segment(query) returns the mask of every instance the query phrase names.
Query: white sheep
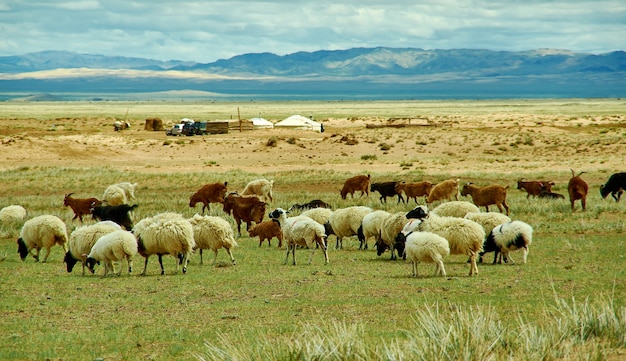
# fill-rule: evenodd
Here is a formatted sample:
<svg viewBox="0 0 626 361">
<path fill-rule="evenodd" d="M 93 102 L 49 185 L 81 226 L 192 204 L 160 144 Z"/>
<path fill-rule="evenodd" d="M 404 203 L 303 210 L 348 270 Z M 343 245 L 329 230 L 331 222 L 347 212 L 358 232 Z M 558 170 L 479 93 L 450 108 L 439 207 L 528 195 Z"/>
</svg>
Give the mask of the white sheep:
<svg viewBox="0 0 626 361">
<path fill-rule="evenodd" d="M 450 254 L 464 254 L 469 256 L 471 265 L 469 275 L 478 274 L 476 262 L 478 252 L 482 251 L 483 242 L 485 238 L 485 232 L 481 225 L 467 219 L 454 217 L 442 217 L 431 212 L 419 225 L 419 231 L 426 232 L 432 232 L 448 240 L 450 248 Z"/>
<path fill-rule="evenodd" d="M 63 247 L 64 251 L 67 252 L 67 242 L 68 238 L 66 226 L 64 222 L 59 217 L 51 215 L 42 215 L 33 218 L 25 222 L 21 230 L 20 235 L 17 241 L 18 247 L 18 252 L 23 262 L 28 255 L 34 248 L 36 252 L 33 258 L 38 262 L 41 248 L 45 248 L 46 252 L 42 262 L 46 262 L 50 252 L 50 248 L 57 244 Z"/>
<path fill-rule="evenodd" d="M 305 211 L 300 214 L 302 216 L 306 216 L 323 225 L 329 220 L 331 215 L 333 214 L 333 210 L 326 208 L 319 207 L 317 208 L 310 209 Z"/>
<path fill-rule="evenodd" d="M 105 190 L 101 199 L 104 205 L 115 206 L 123 204 L 128 204 L 128 199 L 127 194 L 125 189 L 116 184 L 108 186 Z"/>
<path fill-rule="evenodd" d="M 438 215 L 444 217 L 454 217 L 463 218 L 467 213 L 472 212 L 480 212 L 479 208 L 475 205 L 469 202 L 463 201 L 451 201 L 449 202 L 443 203 L 433 209 L 430 212 Z"/>
<path fill-rule="evenodd" d="M 482 226 L 484 230 L 486 235 L 487 235 L 497 226 L 504 223 L 511 222 L 511 219 L 507 216 L 505 214 L 492 212 L 470 212 L 465 215 L 465 217 L 463 218 L 471 220 L 477 223 Z"/>
<path fill-rule="evenodd" d="M 19 205 L 10 205 L 0 209 L 0 224 L 6 225 L 21 222 L 25 220 L 27 216 L 27 212 L 25 208 Z"/>
<path fill-rule="evenodd" d="M 336 244 L 336 249 L 343 248 L 342 241 L 343 237 L 347 237 L 357 235 L 358 230 L 365 215 L 372 212 L 372 208 L 364 206 L 354 206 L 335 210 L 324 226 L 326 234 L 329 235 L 333 234 L 337 237 Z"/>
<path fill-rule="evenodd" d="M 386 249 L 391 249 L 391 259 L 396 260 L 396 251 L 398 251 L 398 256 L 402 256 L 403 252 L 403 249 L 396 249 L 396 237 L 410 220 L 407 217 L 407 212 L 399 212 L 390 214 L 387 218 L 385 218 L 381 226 L 381 240 L 376 244 L 377 248 L 377 255 L 379 256 L 383 254 Z"/>
<path fill-rule="evenodd" d="M 249 182 L 244 189 L 240 195 L 256 195 L 260 197 L 264 202 L 273 201 L 272 192 L 274 181 L 270 181 L 266 179 L 258 179 Z"/>
<path fill-rule="evenodd" d="M 128 267 L 129 276 L 132 272 L 132 259 L 136 254 L 138 250 L 138 246 L 136 238 L 131 232 L 120 229 L 107 234 L 99 238 L 94 245 L 87 257 L 86 262 L 88 268 L 92 274 L 95 273 L 95 265 L 104 262 L 105 266 L 104 276 L 106 277 L 109 272 L 119 275 L 121 274 L 121 268 L 119 273 L 116 272 L 114 262 L 126 260 Z"/>
<path fill-rule="evenodd" d="M 214 216 L 202 216 L 196 213 L 193 217 L 188 219 L 193 228 L 194 236 L 194 240 L 196 244 L 195 249 L 200 249 L 200 264 L 204 264 L 202 256 L 203 249 L 208 249 L 213 251 L 215 255 L 212 265 L 215 265 L 219 249 L 224 248 L 230 257 L 232 264 L 235 265 L 236 263 L 231 251 L 232 248 L 238 245 L 234 237 L 234 232 L 230 223 L 222 218 Z"/>
<path fill-rule="evenodd" d="M 287 213 L 283 208 L 278 208 L 269 213 L 269 217 L 278 221 L 281 227 L 287 246 L 286 258 L 283 264 L 287 264 L 290 250 L 292 253 L 293 265 L 296 265 L 295 250 L 297 245 L 311 249 L 311 253 L 309 259 L 309 264 L 311 264 L 313 255 L 317 246 L 324 251 L 325 265 L 329 263 L 328 255 L 325 240 L 326 236 L 324 226 L 306 216 L 287 217 Z"/>
<path fill-rule="evenodd" d="M 165 212 L 141 220 L 134 226 L 132 231 L 136 236 L 138 243 L 138 253 L 145 258 L 145 263 L 142 275 L 146 274 L 149 256 L 157 253 L 159 259 L 159 263 L 161 268 L 161 275 L 165 274 L 161 256 L 169 254 L 178 259 L 176 271 L 177 273 L 181 263 L 183 273 L 186 273 L 189 258 L 193 252 L 195 245 L 193 228 L 190 222 L 177 213 Z"/>
<path fill-rule="evenodd" d="M 135 190 L 138 184 L 139 183 L 121 182 L 116 184 L 114 184 L 124 190 L 125 195 L 128 202 L 131 202 L 135 200 Z"/>
<path fill-rule="evenodd" d="M 436 234 L 429 232 L 410 232 L 407 234 L 402 233 L 405 238 L 405 246 L 404 246 L 406 258 L 410 260 L 412 264 L 412 277 L 418 277 L 417 264 L 421 262 L 435 263 L 435 276 L 441 275 L 445 277 L 446 273 L 443 261 L 443 258 L 449 256 L 450 252 L 450 247 L 448 241 L 444 238 Z"/>
<path fill-rule="evenodd" d="M 522 249 L 523 263 L 526 264 L 529 247 L 532 242 L 532 238 L 533 228 L 527 223 L 520 221 L 514 221 L 502 224 L 495 227 L 488 236 L 483 245 L 483 251 L 479 253 L 479 261 L 482 261 L 482 256 L 488 252 L 494 252 L 494 265 L 500 252 L 506 263 L 510 259 L 513 264 L 513 259 L 509 256 L 509 252 Z"/>
<path fill-rule="evenodd" d="M 367 240 L 372 237 L 376 237 L 376 244 L 380 243 L 381 236 L 381 232 L 383 221 L 392 214 L 388 212 L 383 210 L 376 210 L 369 213 L 364 216 L 360 226 L 357 231 L 357 236 L 360 242 L 359 249 L 368 249 Z"/>
<path fill-rule="evenodd" d="M 122 230 L 121 226 L 114 222 L 110 221 L 103 221 L 95 224 L 82 226 L 75 229 L 69 236 L 69 250 L 65 253 L 64 262 L 66 263 L 67 273 L 72 272 L 73 268 L 78 261 L 81 261 L 82 265 L 82 275 L 85 275 L 86 258 L 93 246 L 100 237 L 117 230 Z"/>
</svg>

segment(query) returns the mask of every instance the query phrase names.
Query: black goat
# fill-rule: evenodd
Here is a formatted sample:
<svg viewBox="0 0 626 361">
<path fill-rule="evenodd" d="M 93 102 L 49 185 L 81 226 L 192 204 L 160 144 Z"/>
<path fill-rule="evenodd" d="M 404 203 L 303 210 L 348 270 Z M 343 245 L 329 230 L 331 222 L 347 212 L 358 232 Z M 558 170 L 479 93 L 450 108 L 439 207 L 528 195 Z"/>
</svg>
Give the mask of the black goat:
<svg viewBox="0 0 626 361">
<path fill-rule="evenodd" d="M 396 196 L 398 197 L 398 203 L 403 202 L 401 203 L 406 203 L 403 197 L 400 193 L 396 191 L 396 184 L 399 182 L 393 181 L 389 182 L 372 183 L 370 187 L 371 192 L 377 191 L 381 195 L 380 198 L 381 203 L 386 203 L 386 198 Z"/>
<path fill-rule="evenodd" d="M 129 231 L 133 228 L 133 223 L 130 217 L 129 213 L 137 207 L 137 205 L 120 204 L 122 205 L 108 206 L 98 206 L 94 205 L 91 211 L 94 218 L 100 221 L 111 221 L 116 223 L 123 227 Z"/>
<path fill-rule="evenodd" d="M 288 210 L 288 211 L 297 210 L 302 210 L 318 208 L 332 208 L 329 204 L 318 199 L 316 199 L 304 204 L 297 204 L 297 203 L 291 206 Z"/>
<path fill-rule="evenodd" d="M 611 175 L 605 184 L 600 186 L 600 193 L 602 198 L 606 198 L 609 192 L 618 203 L 620 199 L 623 192 L 626 188 L 626 172 L 622 172 L 620 173 L 616 173 Z"/>
</svg>

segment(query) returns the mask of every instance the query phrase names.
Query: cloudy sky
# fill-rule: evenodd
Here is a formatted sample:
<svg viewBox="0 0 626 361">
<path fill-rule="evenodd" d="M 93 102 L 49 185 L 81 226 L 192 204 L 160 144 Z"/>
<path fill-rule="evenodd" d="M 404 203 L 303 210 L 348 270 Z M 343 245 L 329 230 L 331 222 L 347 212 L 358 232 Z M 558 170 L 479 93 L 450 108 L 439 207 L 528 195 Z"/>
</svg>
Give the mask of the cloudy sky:
<svg viewBox="0 0 626 361">
<path fill-rule="evenodd" d="M 473 48 L 517 51 L 541 48 L 556 48 L 597 54 L 617 50 L 626 50 L 626 0 L 526 0 L 522 1 L 502 0 L 338 0 L 194 1 L 146 0 L 0 0 L 0 56 L 15 55 L 46 50 L 66 50 L 82 53 L 149 58 L 163 60 L 193 60 L 206 63 L 246 53 L 270 52 L 281 55 L 302 51 L 333 50 L 357 47 L 411 47 L 429 49 Z"/>
</svg>

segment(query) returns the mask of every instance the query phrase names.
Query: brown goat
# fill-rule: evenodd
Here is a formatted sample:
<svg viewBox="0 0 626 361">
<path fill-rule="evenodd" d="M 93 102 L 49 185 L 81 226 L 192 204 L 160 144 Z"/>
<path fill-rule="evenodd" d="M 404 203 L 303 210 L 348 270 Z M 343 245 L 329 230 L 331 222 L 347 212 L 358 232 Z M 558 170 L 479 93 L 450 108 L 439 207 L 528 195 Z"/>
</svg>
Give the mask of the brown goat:
<svg viewBox="0 0 626 361">
<path fill-rule="evenodd" d="M 232 215 L 236 222 L 239 236 L 241 236 L 240 226 L 243 220 L 246 224 L 246 230 L 249 232 L 252 222 L 261 223 L 265 213 L 266 207 L 266 203 L 262 201 L 256 196 L 242 196 L 235 193 L 229 193 L 224 200 L 224 212 Z"/>
<path fill-rule="evenodd" d="M 69 206 L 75 214 L 72 220 L 79 219 L 82 224 L 83 221 L 82 216 L 92 214 L 93 205 L 99 206 L 103 203 L 96 198 L 74 198 L 70 196 L 75 193 L 73 193 L 69 193 L 64 196 L 64 206 Z"/>
<path fill-rule="evenodd" d="M 430 193 L 432 189 L 433 185 L 431 182 L 425 181 L 420 182 L 412 182 L 414 183 L 398 182 L 396 185 L 396 192 L 400 193 L 400 195 L 403 191 L 407 198 L 407 201 L 412 198 L 418 204 L 417 198 L 422 196 L 427 197 Z"/>
<path fill-rule="evenodd" d="M 506 215 L 509 216 L 509 208 L 506 202 L 506 198 L 508 186 L 504 187 L 499 185 L 492 185 L 483 187 L 479 187 L 471 183 L 466 183 L 463 187 L 461 193 L 462 196 L 471 195 L 474 204 L 479 207 L 484 206 L 489 213 L 489 205 L 496 205 L 502 214 L 503 212 L 503 207 L 506 211 Z"/>
<path fill-rule="evenodd" d="M 267 239 L 269 247 L 271 245 L 271 241 L 275 236 L 279 242 L 278 247 L 282 247 L 283 237 L 283 233 L 279 223 L 275 220 L 265 221 L 266 222 L 259 223 L 253 226 L 249 229 L 249 236 L 254 237 L 259 236 L 259 247 L 261 247 L 262 243 Z"/>
<path fill-rule="evenodd" d="M 568 183 L 568 192 L 571 205 L 571 210 L 574 211 L 574 202 L 577 200 L 581 200 L 582 208 L 584 212 L 586 209 L 586 198 L 588 191 L 588 184 L 579 176 L 586 172 L 580 172 L 577 176 L 572 168 L 571 170 L 572 177 Z"/>
<path fill-rule="evenodd" d="M 354 194 L 357 190 L 361 192 L 361 198 L 365 194 L 369 197 L 369 191 L 371 178 L 369 174 L 367 176 L 363 175 L 354 176 L 346 180 L 343 187 L 340 192 L 342 199 L 346 199 L 348 193 L 354 198 Z"/>
<path fill-rule="evenodd" d="M 458 202 L 458 179 L 455 180 L 447 180 L 434 185 L 433 186 L 426 200 L 427 205 L 432 203 L 436 201 L 441 201 L 446 200 L 451 201 L 453 196 Z"/>
<path fill-rule="evenodd" d="M 554 182 L 550 181 L 526 181 L 524 177 L 517 180 L 517 189 L 520 190 L 524 189 L 527 193 L 527 200 L 531 195 L 534 197 L 538 196 L 541 193 L 542 189 L 546 190 L 547 192 L 551 192 L 551 186 L 555 184 Z"/>
<path fill-rule="evenodd" d="M 202 212 L 204 215 L 205 209 L 210 208 L 210 203 L 224 203 L 224 198 L 227 192 L 227 182 L 222 183 L 214 183 L 206 184 L 199 189 L 198 191 L 191 195 L 190 200 L 189 206 L 193 208 L 199 202 L 203 203 Z"/>
</svg>

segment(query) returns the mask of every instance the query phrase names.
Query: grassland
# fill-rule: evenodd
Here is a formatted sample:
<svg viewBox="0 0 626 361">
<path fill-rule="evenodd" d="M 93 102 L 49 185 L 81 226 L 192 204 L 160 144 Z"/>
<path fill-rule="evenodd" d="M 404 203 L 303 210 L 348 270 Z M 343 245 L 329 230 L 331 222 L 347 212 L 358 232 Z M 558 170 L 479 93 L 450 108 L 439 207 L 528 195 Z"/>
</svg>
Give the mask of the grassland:
<svg viewBox="0 0 626 361">
<path fill-rule="evenodd" d="M 22 204 L 31 216 L 55 213 L 67 223 L 69 232 L 79 225 L 62 205 L 63 194 L 71 191 L 81 196 L 100 196 L 106 185 L 121 181 L 138 182 L 136 220 L 168 210 L 191 216 L 197 211 L 188 207 L 189 195 L 204 183 L 227 180 L 231 189 L 240 189 L 250 179 L 265 177 L 276 180 L 274 208 L 319 198 L 337 208 L 358 204 L 395 212 L 409 210 L 414 204 L 381 204 L 377 197 L 341 200 L 338 190 L 347 176 L 368 171 L 375 180 L 440 180 L 452 177 L 481 184 L 508 183 L 512 217 L 531 224 L 535 231 L 528 264 L 500 265 L 480 264 L 478 277 L 469 277 L 465 256 L 451 256 L 445 260 L 448 278 L 431 277 L 434 265 L 420 264 L 420 278 L 412 278 L 410 263 L 389 260 L 389 254 L 378 257 L 373 250 L 359 251 L 356 239 L 344 240 L 344 250 L 329 249 L 330 265 L 325 265 L 319 251 L 307 265 L 307 250 L 297 250 L 299 265 L 282 265 L 286 251 L 243 235 L 234 253 L 238 265 L 230 266 L 226 254 L 220 251 L 217 266 L 200 265 L 196 254 L 186 275 L 174 274 L 175 258 L 165 257 L 166 276 L 160 276 L 156 258 L 150 258 L 147 277 L 137 276 L 144 260 L 138 255 L 134 274 L 107 278 L 66 272 L 61 248 L 54 248 L 47 264 L 18 260 L 15 242 L 22 224 L 0 225 L 0 359 L 104 360 L 229 359 L 357 360 L 370 359 L 564 360 L 619 359 L 626 357 L 626 251 L 624 204 L 600 198 L 598 187 L 612 172 L 620 171 L 626 158 L 625 103 L 615 100 L 526 101 L 509 102 L 233 103 L 156 104 L 90 103 L 2 104 L 2 130 L 0 186 L 1 205 Z M 152 115 L 174 121 L 183 116 L 220 119 L 231 116 L 233 109 L 250 107 L 268 119 L 280 119 L 299 109 L 327 122 L 331 135 L 296 135 L 296 145 L 284 141 L 294 134 L 265 132 L 178 140 L 166 145 L 167 137 L 134 129 L 122 135 L 112 133 L 109 120 L 123 118 L 127 108 L 135 123 Z M 571 210 L 568 202 L 529 199 L 513 185 L 519 176 L 555 179 L 557 192 L 564 194 L 570 167 L 583 171 L 590 188 L 587 211 Z M 390 118 L 428 119 L 438 127 L 365 130 L 364 123 L 390 123 Z M 125 163 L 98 149 L 109 144 L 126 158 Z M 361 141 L 352 147 L 333 140 L 349 135 Z M 234 221 L 213 204 L 210 213 Z M 276 148 L 265 145 L 275 133 L 280 141 Z M 79 134 L 89 136 L 68 146 L 68 139 Z M 245 160 L 251 150 L 264 160 Z M 392 144 L 389 150 L 381 150 L 380 143 Z M 317 150 L 324 156 L 305 158 Z"/>
</svg>

